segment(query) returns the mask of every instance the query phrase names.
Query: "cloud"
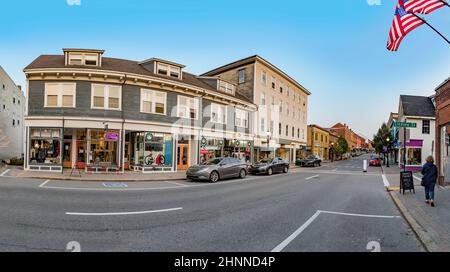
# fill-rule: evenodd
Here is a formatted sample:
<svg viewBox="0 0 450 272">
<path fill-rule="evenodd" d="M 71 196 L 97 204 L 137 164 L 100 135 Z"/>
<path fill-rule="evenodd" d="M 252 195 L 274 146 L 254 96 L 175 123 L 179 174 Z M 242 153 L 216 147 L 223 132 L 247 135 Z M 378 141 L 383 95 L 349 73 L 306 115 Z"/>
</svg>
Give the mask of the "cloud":
<svg viewBox="0 0 450 272">
<path fill-rule="evenodd" d="M 375 6 L 380 6 L 382 4 L 381 1 L 382 0 L 366 0 L 368 5 L 372 6 L 377 5 Z"/>
<path fill-rule="evenodd" d="M 81 0 L 66 0 L 67 4 L 70 6 L 80 6 L 81 4 Z"/>
</svg>

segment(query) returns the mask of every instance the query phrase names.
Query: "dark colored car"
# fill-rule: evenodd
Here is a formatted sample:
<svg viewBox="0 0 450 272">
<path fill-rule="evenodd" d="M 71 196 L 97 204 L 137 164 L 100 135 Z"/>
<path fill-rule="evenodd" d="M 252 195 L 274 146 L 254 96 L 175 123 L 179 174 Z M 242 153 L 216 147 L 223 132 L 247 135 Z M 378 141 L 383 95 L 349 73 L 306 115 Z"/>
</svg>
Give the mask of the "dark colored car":
<svg viewBox="0 0 450 272">
<path fill-rule="evenodd" d="M 261 174 L 272 175 L 273 173 L 280 172 L 287 173 L 289 170 L 289 163 L 286 161 L 280 158 L 276 158 L 272 159 L 268 159 L 262 160 L 259 162 L 250 166 L 248 170 L 249 170 L 249 173 L 254 174 Z"/>
<path fill-rule="evenodd" d="M 309 156 L 305 159 L 301 160 L 297 160 L 296 163 L 297 166 L 306 167 L 313 166 L 311 167 L 316 167 L 321 166 L 322 161 L 320 157 L 316 155 L 312 155 L 310 156 Z"/>
<path fill-rule="evenodd" d="M 374 155 L 373 154 L 370 158 L 369 162 L 369 166 L 381 166 L 381 160 L 378 156 Z"/>
<path fill-rule="evenodd" d="M 189 167 L 186 174 L 188 179 L 197 180 L 208 180 L 214 183 L 222 179 L 233 178 L 245 178 L 247 175 L 247 165 L 243 162 L 235 158 L 226 157 L 228 158 L 215 158 L 205 162 L 202 164 Z"/>
</svg>

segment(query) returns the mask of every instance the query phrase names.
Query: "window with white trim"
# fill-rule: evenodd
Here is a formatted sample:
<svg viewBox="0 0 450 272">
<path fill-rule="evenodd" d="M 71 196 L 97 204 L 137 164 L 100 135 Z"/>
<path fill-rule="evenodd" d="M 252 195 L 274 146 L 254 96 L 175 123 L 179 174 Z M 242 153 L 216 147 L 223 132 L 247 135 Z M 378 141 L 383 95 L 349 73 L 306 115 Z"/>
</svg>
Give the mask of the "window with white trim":
<svg viewBox="0 0 450 272">
<path fill-rule="evenodd" d="M 272 89 L 274 89 L 275 91 L 276 85 L 276 79 L 273 75 L 272 78 L 272 84 L 271 82 Z"/>
<path fill-rule="evenodd" d="M 122 86 L 109 85 L 97 84 L 92 84 L 91 99 L 91 108 L 96 109 L 117 110 L 121 110 Z"/>
<path fill-rule="evenodd" d="M 262 71 L 261 76 L 261 80 L 264 85 L 266 85 L 267 81 L 267 73 L 264 71 Z"/>
<path fill-rule="evenodd" d="M 163 63 L 158 62 L 157 64 L 157 68 L 156 70 L 157 74 L 161 75 L 168 76 L 176 78 L 181 78 L 181 68 L 179 67 L 170 65 Z"/>
<path fill-rule="evenodd" d="M 197 98 L 178 95 L 177 112 L 177 117 L 181 118 L 192 119 L 197 119 L 198 117 L 199 102 Z"/>
<path fill-rule="evenodd" d="M 235 85 L 232 84 L 222 80 L 218 80 L 218 87 L 219 91 L 220 91 L 234 95 L 235 95 Z"/>
<path fill-rule="evenodd" d="M 99 56 L 98 54 L 80 53 L 69 53 L 69 57 L 68 62 L 69 65 L 79 65 L 94 66 L 98 66 L 99 64 Z"/>
<path fill-rule="evenodd" d="M 226 124 L 227 118 L 227 108 L 225 105 L 221 105 L 213 103 L 211 105 L 211 122 L 223 124 Z"/>
<path fill-rule="evenodd" d="M 76 108 L 76 83 L 45 83 L 45 96 L 44 107 L 65 107 Z"/>
<path fill-rule="evenodd" d="M 238 83 L 240 84 L 245 83 L 246 78 L 245 77 L 245 69 L 242 69 L 238 71 Z"/>
<path fill-rule="evenodd" d="M 261 93 L 261 104 L 259 105 L 263 106 L 266 105 L 266 97 L 265 93 Z"/>
<path fill-rule="evenodd" d="M 265 128 L 265 118 L 261 118 L 260 123 L 260 131 L 264 133 L 265 131 L 266 133 Z"/>
<path fill-rule="evenodd" d="M 146 113 L 161 114 L 166 115 L 166 104 L 167 94 L 164 92 L 157 91 L 148 89 L 141 89 L 141 112 Z"/>
<path fill-rule="evenodd" d="M 247 111 L 241 110 L 240 109 L 236 109 L 235 112 L 235 125 L 238 127 L 244 128 L 248 128 L 248 121 L 249 115 Z"/>
</svg>

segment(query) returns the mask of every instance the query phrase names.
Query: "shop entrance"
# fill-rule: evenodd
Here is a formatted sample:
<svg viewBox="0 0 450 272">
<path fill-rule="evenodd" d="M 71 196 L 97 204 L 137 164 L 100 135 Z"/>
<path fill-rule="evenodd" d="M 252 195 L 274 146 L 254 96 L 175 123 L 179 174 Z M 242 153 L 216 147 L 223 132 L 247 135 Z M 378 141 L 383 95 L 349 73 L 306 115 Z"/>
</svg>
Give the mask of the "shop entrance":
<svg viewBox="0 0 450 272">
<path fill-rule="evenodd" d="M 187 170 L 189 167 L 189 144 L 178 144 L 177 151 L 177 169 L 180 170 Z"/>
<path fill-rule="evenodd" d="M 63 167 L 66 168 L 72 168 L 72 142 L 70 141 L 66 141 L 64 142 L 63 151 Z"/>
</svg>

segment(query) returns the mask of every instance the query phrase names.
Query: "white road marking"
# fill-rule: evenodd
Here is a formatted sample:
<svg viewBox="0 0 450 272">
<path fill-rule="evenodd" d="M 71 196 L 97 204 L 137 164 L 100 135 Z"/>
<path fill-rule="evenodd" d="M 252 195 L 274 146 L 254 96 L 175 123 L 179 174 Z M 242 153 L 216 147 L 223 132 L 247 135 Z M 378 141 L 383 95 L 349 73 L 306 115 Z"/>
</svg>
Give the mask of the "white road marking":
<svg viewBox="0 0 450 272">
<path fill-rule="evenodd" d="M 418 177 L 414 175 L 413 176 L 416 180 L 421 181 L 421 178 Z"/>
<path fill-rule="evenodd" d="M 374 218 L 378 218 L 391 219 L 400 218 L 400 216 L 392 216 L 374 215 L 360 214 L 350 213 L 346 213 L 327 211 L 320 211 L 321 213 L 328 214 L 339 215 L 348 216 L 359 217 Z"/>
<path fill-rule="evenodd" d="M 387 179 L 385 174 L 382 174 L 382 176 L 383 182 L 385 187 L 390 187 L 390 183 L 389 183 L 388 179 Z"/>
<path fill-rule="evenodd" d="M 12 169 L 8 169 L 6 170 L 0 174 L 1 177 L 2 175 L 2 177 Z"/>
<path fill-rule="evenodd" d="M 188 186 L 188 185 L 175 182 L 169 181 L 163 181 L 165 182 L 173 185 L 184 186 Z"/>
<path fill-rule="evenodd" d="M 310 180 L 316 178 L 320 177 L 318 176 L 320 175 L 317 175 L 313 176 L 310 177 L 304 179 L 306 180 Z"/>
<path fill-rule="evenodd" d="M 45 181 L 41 184 L 38 186 L 41 188 L 45 186 L 49 181 L 50 183 L 50 180 L 47 180 Z"/>
<path fill-rule="evenodd" d="M 157 210 L 146 211 L 130 212 L 122 212 L 102 213 L 88 213 L 70 212 L 66 212 L 66 215 L 70 215 L 87 216 L 111 216 L 130 215 L 148 214 L 155 213 L 169 212 L 172 211 L 180 210 L 184 209 L 182 207 L 178 207 L 178 208 L 167 209 Z"/>
<path fill-rule="evenodd" d="M 287 238 L 273 249 L 271 252 L 280 252 L 287 246 L 303 232 L 308 226 L 312 224 L 314 220 L 316 220 L 319 215 L 323 214 L 344 215 L 345 216 L 364 217 L 369 218 L 390 219 L 394 219 L 401 218 L 400 216 L 392 216 L 374 215 L 358 214 L 350 213 L 346 213 L 327 211 L 318 210 L 314 215 L 309 218 L 306 222 Z"/>
<path fill-rule="evenodd" d="M 311 217 L 299 228 L 287 238 L 272 250 L 271 252 L 280 252 L 287 246 L 298 236 L 317 218 L 320 214 L 322 212 L 318 211 Z"/>
</svg>

